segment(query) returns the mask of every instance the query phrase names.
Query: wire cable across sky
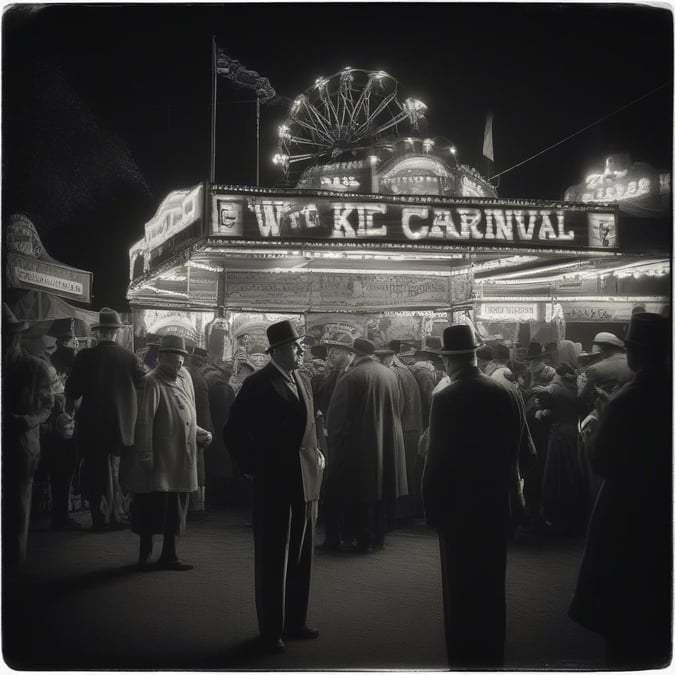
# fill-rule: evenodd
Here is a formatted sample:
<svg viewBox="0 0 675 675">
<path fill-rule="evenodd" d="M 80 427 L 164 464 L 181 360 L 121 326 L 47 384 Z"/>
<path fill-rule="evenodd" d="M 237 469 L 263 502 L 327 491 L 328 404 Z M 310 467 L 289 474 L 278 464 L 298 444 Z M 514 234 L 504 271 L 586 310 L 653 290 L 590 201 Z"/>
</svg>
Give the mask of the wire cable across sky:
<svg viewBox="0 0 675 675">
<path fill-rule="evenodd" d="M 494 175 L 487 179 L 491 181 L 504 175 L 549 151 L 611 117 L 669 85 L 667 81 L 612 112 L 607 114 L 590 124 L 559 141 L 551 145 L 509 168 Z"/>
</svg>

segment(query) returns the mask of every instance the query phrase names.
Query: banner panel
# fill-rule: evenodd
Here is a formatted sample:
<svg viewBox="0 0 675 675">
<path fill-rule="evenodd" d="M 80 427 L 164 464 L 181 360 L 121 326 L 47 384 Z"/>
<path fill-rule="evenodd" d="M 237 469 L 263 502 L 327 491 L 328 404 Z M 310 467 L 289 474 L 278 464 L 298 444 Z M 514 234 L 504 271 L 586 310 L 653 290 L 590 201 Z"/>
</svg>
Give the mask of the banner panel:
<svg viewBox="0 0 675 675">
<path fill-rule="evenodd" d="M 488 246 L 531 247 L 574 249 L 618 249 L 619 243 L 615 208 L 610 207 L 565 208 L 561 205 L 512 204 L 502 205 L 493 200 L 453 201 L 444 202 L 441 198 L 407 203 L 402 200 L 368 198 L 355 195 L 278 196 L 273 193 L 252 195 L 229 192 L 211 194 L 210 232 L 212 236 L 250 240 L 275 241 L 287 239 L 326 240 L 334 243 L 351 241 L 396 242 L 414 242 L 443 245 L 456 244 Z"/>
</svg>

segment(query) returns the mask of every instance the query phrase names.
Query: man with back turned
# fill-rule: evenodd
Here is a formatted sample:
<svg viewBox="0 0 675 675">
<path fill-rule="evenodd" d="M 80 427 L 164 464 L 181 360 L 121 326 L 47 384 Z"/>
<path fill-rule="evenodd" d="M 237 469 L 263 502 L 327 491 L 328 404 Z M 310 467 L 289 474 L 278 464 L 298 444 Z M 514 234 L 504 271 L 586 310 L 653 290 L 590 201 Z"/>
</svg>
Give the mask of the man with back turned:
<svg viewBox="0 0 675 675">
<path fill-rule="evenodd" d="M 467 325 L 452 325 L 444 330 L 442 348 L 436 352 L 445 358 L 450 384 L 433 395 L 430 415 L 429 448 L 423 476 L 423 497 L 427 522 L 438 531 L 441 556 L 445 633 L 450 668 L 495 669 L 503 666 L 506 611 L 505 595 L 506 548 L 509 517 L 509 494 L 520 442 L 525 429 L 525 421 L 514 395 L 509 389 L 481 373 L 477 366 L 473 333 Z"/>
<path fill-rule="evenodd" d="M 324 463 L 324 458 L 317 446 L 311 388 L 296 371 L 302 363 L 303 350 L 295 326 L 288 320 L 269 325 L 267 332 L 271 360 L 267 365 L 246 379 L 234 402 L 224 433 L 225 443 L 243 473 L 252 476 L 252 505 L 255 557 L 255 593 L 259 628 L 264 651 L 279 653 L 285 650 L 284 639 L 312 639 L 318 637 L 318 631 L 306 625 L 317 508 Z"/>
</svg>

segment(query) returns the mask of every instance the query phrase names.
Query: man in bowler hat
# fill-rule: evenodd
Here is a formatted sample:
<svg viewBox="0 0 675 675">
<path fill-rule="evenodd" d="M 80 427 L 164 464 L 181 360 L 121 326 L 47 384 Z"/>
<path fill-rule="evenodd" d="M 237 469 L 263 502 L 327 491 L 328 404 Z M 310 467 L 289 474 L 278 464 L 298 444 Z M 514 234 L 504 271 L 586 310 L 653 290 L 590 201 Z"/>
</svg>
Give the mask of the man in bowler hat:
<svg viewBox="0 0 675 675">
<path fill-rule="evenodd" d="M 481 373 L 477 366 L 473 333 L 467 325 L 451 325 L 444 330 L 442 348 L 437 352 L 445 358 L 450 384 L 435 394 L 432 400 L 429 431 L 429 448 L 423 476 L 423 497 L 427 523 L 438 531 L 440 543 L 446 647 L 450 668 L 495 669 L 503 666 L 505 631 L 505 577 L 510 488 L 520 445 L 526 428 L 523 414 L 512 391 Z"/>
<path fill-rule="evenodd" d="M 667 318 L 658 314 L 644 312 L 633 315 L 624 341 L 628 365 L 635 374 L 634 380 L 624 385 L 609 401 L 599 421 L 594 440 L 595 450 L 590 459 L 593 472 L 603 480 L 591 518 L 586 545 L 570 615 L 576 622 L 605 637 L 607 666 L 612 670 L 663 668 L 670 663 L 672 653 L 671 634 L 672 612 L 672 420 L 671 325 Z"/>
<path fill-rule="evenodd" d="M 97 346 L 78 352 L 65 388 L 67 412 L 72 413 L 77 399 L 83 397 L 75 418 L 77 423 L 78 452 L 82 460 L 81 487 L 90 507 L 93 531 L 120 527 L 122 497 L 119 482 L 119 465 L 123 448 L 133 446 L 137 413 L 137 389 L 143 386 L 145 372 L 135 355 L 117 343 L 119 329 L 124 326 L 116 310 L 105 307 L 99 311 L 99 321 L 90 327 L 97 337 Z"/>
<path fill-rule="evenodd" d="M 256 604 L 262 648 L 269 653 L 282 653 L 285 649 L 284 639 L 312 639 L 318 637 L 318 631 L 307 626 L 307 615 L 318 501 L 325 459 L 317 446 L 312 394 L 308 383 L 296 372 L 302 363 L 303 351 L 301 338 L 292 322 L 286 320 L 271 325 L 267 328 L 269 363 L 246 379 L 234 402 L 224 433 L 225 443 L 243 473 L 252 476 L 252 514 L 254 534 Z"/>
</svg>

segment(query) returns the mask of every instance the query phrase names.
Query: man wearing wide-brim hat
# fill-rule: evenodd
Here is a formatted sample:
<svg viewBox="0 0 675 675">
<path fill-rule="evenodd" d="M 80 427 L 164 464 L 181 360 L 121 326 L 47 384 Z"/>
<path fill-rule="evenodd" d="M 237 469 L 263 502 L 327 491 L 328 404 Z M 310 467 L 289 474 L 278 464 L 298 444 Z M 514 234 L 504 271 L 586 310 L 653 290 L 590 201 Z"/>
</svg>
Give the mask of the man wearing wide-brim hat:
<svg viewBox="0 0 675 675">
<path fill-rule="evenodd" d="M 328 336 L 321 344 L 326 350 L 327 371 L 314 391 L 314 397 L 315 409 L 326 415 L 334 389 L 338 380 L 342 377 L 349 367 L 354 357 L 353 343 L 354 339 L 348 332 L 338 332 Z"/>
<path fill-rule="evenodd" d="M 81 484 L 83 495 L 88 501 L 92 519 L 92 531 L 123 527 L 122 492 L 119 485 L 119 465 L 122 452 L 134 444 L 134 432 L 137 416 L 137 390 L 143 386 L 144 370 L 134 354 L 117 344 L 119 329 L 124 326 L 117 311 L 104 306 L 99 313 L 99 321 L 90 327 L 98 340 L 95 347 L 78 352 L 65 387 L 67 413 L 73 413 L 77 398 L 82 400 L 75 417 L 78 431 L 78 451 L 82 459 Z"/>
<path fill-rule="evenodd" d="M 192 565 L 179 559 L 176 550 L 176 537 L 185 531 L 189 496 L 197 489 L 198 446 L 210 444 L 212 433 L 198 425 L 193 383 L 189 373 L 182 367 L 187 353 L 184 338 L 177 335 L 163 335 L 160 342 L 158 365 L 146 376 L 139 408 L 134 447 L 128 471 L 123 472 L 129 488 L 134 495 L 132 505 L 132 525 L 140 540 L 138 566 L 143 571 L 163 570 L 184 571 L 192 569 Z M 157 561 L 152 561 L 152 539 L 155 534 L 163 535 L 162 551 Z"/>
<path fill-rule="evenodd" d="M 303 361 L 302 339 L 292 321 L 285 320 L 270 325 L 267 329 L 269 362 L 245 380 L 234 402 L 224 433 L 224 441 L 243 474 L 252 476 L 252 513 L 255 551 L 256 605 L 262 650 L 269 653 L 279 653 L 285 650 L 284 640 L 317 638 L 319 632 L 307 625 L 308 602 L 318 502 L 325 458 L 318 449 L 311 389 L 298 371 Z"/>
<path fill-rule="evenodd" d="M 3 347 L 2 400 L 2 534 L 3 566 L 10 571 L 25 559 L 31 507 L 33 479 L 40 457 L 40 425 L 47 421 L 54 403 L 54 379 L 46 362 L 29 354 L 21 346 L 22 335 L 30 328 L 28 323 L 16 317 L 7 303 L 3 303 L 2 332 Z"/>
<path fill-rule="evenodd" d="M 646 670 L 666 667 L 671 662 L 672 558 L 672 329 L 670 319 L 657 314 L 643 312 L 633 315 L 624 341 L 629 366 L 635 373 L 634 380 L 624 385 L 609 401 L 598 423 L 591 462 L 593 471 L 604 480 L 597 499 L 589 527 L 586 546 L 570 614 L 575 621 L 604 637 L 607 650 L 607 667 L 611 670 Z"/>
<path fill-rule="evenodd" d="M 510 507 L 510 489 L 521 443 L 526 442 L 526 427 L 524 416 L 513 391 L 483 374 L 478 370 L 475 352 L 477 348 L 471 328 L 466 325 L 451 325 L 445 329 L 439 354 L 444 358 L 450 383 L 434 395 L 431 408 L 428 451 L 423 478 L 423 496 L 427 523 L 437 530 L 440 539 L 446 646 L 450 668 L 493 670 L 503 666 L 505 631 L 505 584 L 507 529 Z"/>
<path fill-rule="evenodd" d="M 628 365 L 624 342 L 611 332 L 601 332 L 596 334 L 593 340 L 592 353 L 600 354 L 599 359 L 585 370 L 588 386 L 601 388 L 610 393 L 617 390 L 626 383 L 632 380 L 635 375 Z"/>
<path fill-rule="evenodd" d="M 353 344 L 355 357 L 351 367 L 337 382 L 327 413 L 327 425 L 330 462 L 327 469 L 325 498 L 335 503 L 351 505 L 356 515 L 356 551 L 368 554 L 384 544 L 384 513 L 387 505 L 395 505 L 398 498 L 408 493 L 404 443 L 400 415 L 400 395 L 397 379 L 393 372 L 374 359 L 375 345 L 370 339 L 356 338 Z"/>
</svg>

